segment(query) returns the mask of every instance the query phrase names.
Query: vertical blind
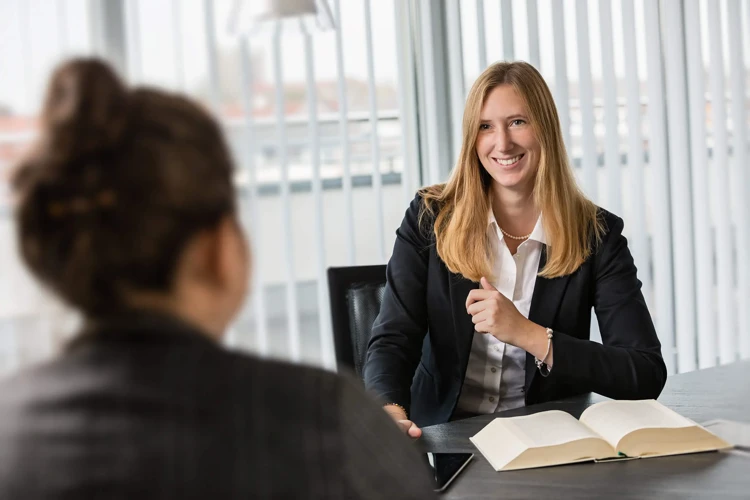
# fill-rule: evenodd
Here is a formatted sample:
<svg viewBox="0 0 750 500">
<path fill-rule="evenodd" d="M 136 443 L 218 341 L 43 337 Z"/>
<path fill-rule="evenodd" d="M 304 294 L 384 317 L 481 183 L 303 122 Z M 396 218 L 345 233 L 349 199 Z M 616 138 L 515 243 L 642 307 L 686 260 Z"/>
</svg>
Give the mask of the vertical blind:
<svg viewBox="0 0 750 500">
<path fill-rule="evenodd" d="M 594 202 L 626 219 L 625 231 L 659 335 L 670 374 L 750 357 L 750 327 L 748 323 L 750 273 L 740 250 L 748 244 L 748 137 L 750 65 L 748 61 L 750 11 L 747 0 L 694 0 L 653 2 L 649 0 L 503 1 L 448 2 L 460 11 L 466 89 L 487 64 L 499 59 L 520 59 L 534 62 L 549 84 L 556 99 L 566 144 L 582 188 Z M 459 108 L 466 94 L 453 93 L 451 106 Z M 448 22 L 448 31 L 460 28 Z M 458 35 L 449 33 L 450 44 Z"/>
<path fill-rule="evenodd" d="M 278 28 L 261 37 L 231 37 L 226 33 L 229 0 L 0 0 L 0 26 L 7 36 L 0 53 L 0 168 L 4 173 L 35 133 L 34 122 L 47 72 L 65 55 L 97 53 L 114 61 L 133 83 L 155 84 L 183 91 L 205 102 L 222 121 L 239 167 L 236 176 L 244 226 L 254 246 L 252 297 L 226 338 L 230 345 L 269 356 L 335 368 L 325 273 L 328 266 L 386 263 L 405 207 L 419 185 L 444 181 L 461 145 L 460 119 L 467 90 L 486 65 L 498 60 L 526 59 L 540 69 L 556 99 L 571 160 L 582 188 L 597 204 L 625 218 L 625 229 L 671 374 L 750 357 L 750 264 L 739 249 L 749 247 L 750 189 L 748 139 L 750 63 L 750 1 L 554 0 L 328 0 L 339 30 L 313 34 Z M 9 371 L 53 352 L 62 330 L 74 330 L 77 319 L 33 284 L 15 254 L 8 196 L 0 201 L 0 270 L 4 300 L 0 304 L 0 370 Z M 441 115 L 443 95 L 452 124 Z"/>
</svg>

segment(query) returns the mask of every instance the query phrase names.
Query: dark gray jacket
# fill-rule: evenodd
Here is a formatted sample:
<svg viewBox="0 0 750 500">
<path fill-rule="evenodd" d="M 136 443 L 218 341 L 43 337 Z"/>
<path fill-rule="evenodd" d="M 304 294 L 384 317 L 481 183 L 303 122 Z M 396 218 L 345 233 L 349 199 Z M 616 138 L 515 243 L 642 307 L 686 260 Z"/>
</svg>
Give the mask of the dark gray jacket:
<svg viewBox="0 0 750 500">
<path fill-rule="evenodd" d="M 169 317 L 140 312 L 92 323 L 58 358 L 0 382 L 0 499 L 117 499 L 342 498 L 432 498 L 431 485 L 417 451 L 376 404 L 369 400 L 355 382 L 321 370 L 262 360 L 228 351 L 187 325 Z"/>
</svg>

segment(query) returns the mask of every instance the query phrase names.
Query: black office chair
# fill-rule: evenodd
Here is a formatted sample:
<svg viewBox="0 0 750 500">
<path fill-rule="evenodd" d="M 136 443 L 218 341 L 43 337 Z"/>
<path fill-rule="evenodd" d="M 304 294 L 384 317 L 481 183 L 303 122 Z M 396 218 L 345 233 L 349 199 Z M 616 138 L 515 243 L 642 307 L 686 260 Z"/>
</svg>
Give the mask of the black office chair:
<svg viewBox="0 0 750 500">
<path fill-rule="evenodd" d="M 352 369 L 361 378 L 373 324 L 378 314 L 382 301 L 386 279 L 386 265 L 375 265 L 373 266 L 338 267 L 329 268 L 327 272 L 334 342 L 337 364 Z"/>
</svg>

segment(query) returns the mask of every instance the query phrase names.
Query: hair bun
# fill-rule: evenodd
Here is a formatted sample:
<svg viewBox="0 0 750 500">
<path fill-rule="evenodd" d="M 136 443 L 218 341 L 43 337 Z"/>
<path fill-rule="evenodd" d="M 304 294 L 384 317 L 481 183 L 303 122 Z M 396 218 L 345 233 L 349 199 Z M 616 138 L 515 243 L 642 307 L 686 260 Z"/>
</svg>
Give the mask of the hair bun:
<svg viewBox="0 0 750 500">
<path fill-rule="evenodd" d="M 42 114 L 43 133 L 51 150 L 64 163 L 71 163 L 75 159 L 115 147 L 120 140 L 126 127 L 127 117 L 128 90 L 125 85 L 107 64 L 100 60 L 91 58 L 78 58 L 65 63 L 54 72 L 49 84 Z"/>
</svg>

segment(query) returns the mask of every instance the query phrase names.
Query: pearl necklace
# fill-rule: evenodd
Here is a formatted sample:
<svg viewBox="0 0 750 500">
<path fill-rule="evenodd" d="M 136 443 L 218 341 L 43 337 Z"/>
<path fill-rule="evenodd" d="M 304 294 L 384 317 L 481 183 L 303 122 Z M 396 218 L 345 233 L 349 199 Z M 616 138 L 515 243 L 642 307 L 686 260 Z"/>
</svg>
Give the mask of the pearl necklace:
<svg viewBox="0 0 750 500">
<path fill-rule="evenodd" d="M 529 235 L 521 236 L 515 236 L 510 234 L 504 230 L 498 225 L 503 235 L 514 240 L 524 240 L 528 239 L 531 235 L 532 233 L 527 234 Z"/>
</svg>

